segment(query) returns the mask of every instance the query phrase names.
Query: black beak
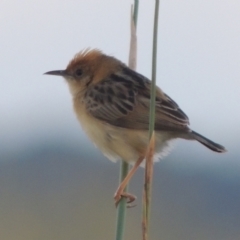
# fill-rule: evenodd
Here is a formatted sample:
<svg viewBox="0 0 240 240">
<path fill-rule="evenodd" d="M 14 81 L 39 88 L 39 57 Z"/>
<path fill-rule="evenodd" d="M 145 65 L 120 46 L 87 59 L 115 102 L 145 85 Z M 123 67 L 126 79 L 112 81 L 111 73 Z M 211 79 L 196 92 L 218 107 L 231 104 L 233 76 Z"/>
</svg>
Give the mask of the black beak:
<svg viewBox="0 0 240 240">
<path fill-rule="evenodd" d="M 63 76 L 68 76 L 67 72 L 65 71 L 67 70 L 56 70 L 54 71 L 50 71 L 43 74 L 51 75 L 62 76 L 65 77 Z"/>
</svg>

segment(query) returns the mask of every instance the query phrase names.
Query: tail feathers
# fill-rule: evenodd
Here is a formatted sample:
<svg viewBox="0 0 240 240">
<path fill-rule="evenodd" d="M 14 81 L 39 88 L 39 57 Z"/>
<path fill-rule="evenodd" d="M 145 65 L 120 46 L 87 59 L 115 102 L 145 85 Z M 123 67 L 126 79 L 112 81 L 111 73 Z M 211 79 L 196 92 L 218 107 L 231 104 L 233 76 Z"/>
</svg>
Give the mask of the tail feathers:
<svg viewBox="0 0 240 240">
<path fill-rule="evenodd" d="M 191 134 L 194 139 L 198 141 L 205 146 L 213 151 L 221 153 L 228 151 L 224 147 L 219 144 L 215 143 L 212 141 L 208 139 L 194 131 L 192 131 Z"/>
</svg>

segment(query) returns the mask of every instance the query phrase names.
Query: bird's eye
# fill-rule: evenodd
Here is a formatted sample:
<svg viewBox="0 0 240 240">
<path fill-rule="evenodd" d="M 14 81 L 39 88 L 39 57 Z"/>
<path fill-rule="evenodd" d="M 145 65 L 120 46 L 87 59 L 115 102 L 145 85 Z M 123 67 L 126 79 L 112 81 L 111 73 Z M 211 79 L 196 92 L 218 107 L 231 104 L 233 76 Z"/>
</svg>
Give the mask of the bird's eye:
<svg viewBox="0 0 240 240">
<path fill-rule="evenodd" d="M 83 72 L 82 69 L 78 69 L 75 71 L 75 75 L 78 77 L 80 77 L 81 76 Z"/>
</svg>

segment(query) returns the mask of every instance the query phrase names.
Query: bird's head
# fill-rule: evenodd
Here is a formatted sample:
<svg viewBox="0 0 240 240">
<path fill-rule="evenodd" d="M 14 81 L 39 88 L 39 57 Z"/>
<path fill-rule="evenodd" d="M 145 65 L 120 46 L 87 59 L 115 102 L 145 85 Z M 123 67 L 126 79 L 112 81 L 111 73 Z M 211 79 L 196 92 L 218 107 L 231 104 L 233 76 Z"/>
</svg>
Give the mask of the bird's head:
<svg viewBox="0 0 240 240">
<path fill-rule="evenodd" d="M 65 70 L 58 70 L 46 72 L 45 74 L 52 75 L 60 76 L 64 77 L 68 84 L 70 88 L 71 93 L 75 96 L 79 93 L 84 92 L 88 87 L 101 81 L 105 79 L 113 73 L 119 70 L 122 64 L 122 63 L 113 57 L 105 55 L 100 51 L 95 49 L 91 50 L 87 49 L 75 55 L 73 59 L 69 63 Z"/>
</svg>

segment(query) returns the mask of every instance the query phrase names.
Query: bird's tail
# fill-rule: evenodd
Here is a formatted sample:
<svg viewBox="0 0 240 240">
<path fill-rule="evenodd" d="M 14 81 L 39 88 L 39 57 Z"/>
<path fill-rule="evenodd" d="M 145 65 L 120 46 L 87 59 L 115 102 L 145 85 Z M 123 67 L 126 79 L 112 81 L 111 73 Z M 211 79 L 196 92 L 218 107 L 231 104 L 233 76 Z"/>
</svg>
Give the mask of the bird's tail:
<svg viewBox="0 0 240 240">
<path fill-rule="evenodd" d="M 215 143 L 212 141 L 201 135 L 194 131 L 192 131 L 191 134 L 192 137 L 199 142 L 205 146 L 213 151 L 221 153 L 228 151 L 224 147 L 219 144 Z"/>
</svg>

